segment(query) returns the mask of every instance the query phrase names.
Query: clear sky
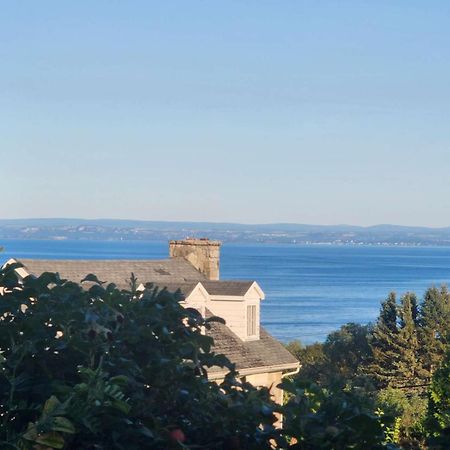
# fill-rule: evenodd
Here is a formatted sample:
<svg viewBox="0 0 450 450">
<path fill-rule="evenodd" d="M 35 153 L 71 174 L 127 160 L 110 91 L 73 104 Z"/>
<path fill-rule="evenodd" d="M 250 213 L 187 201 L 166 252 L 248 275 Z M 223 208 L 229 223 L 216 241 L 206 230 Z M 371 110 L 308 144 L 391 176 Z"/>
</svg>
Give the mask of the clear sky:
<svg viewBox="0 0 450 450">
<path fill-rule="evenodd" d="M 2 0 L 0 18 L 0 218 L 37 217 L 67 217 L 250 222 L 346 223 L 364 225 L 382 223 L 439 226 L 450 226 L 450 2 L 433 0 L 346 0 L 132 1 Z"/>
</svg>

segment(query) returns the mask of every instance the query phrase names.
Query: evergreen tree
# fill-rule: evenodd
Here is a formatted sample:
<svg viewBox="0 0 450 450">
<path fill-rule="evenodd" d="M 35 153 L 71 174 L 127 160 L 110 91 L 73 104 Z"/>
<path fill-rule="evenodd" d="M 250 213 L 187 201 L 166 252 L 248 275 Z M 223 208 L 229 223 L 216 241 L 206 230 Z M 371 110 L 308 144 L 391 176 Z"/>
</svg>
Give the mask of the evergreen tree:
<svg viewBox="0 0 450 450">
<path fill-rule="evenodd" d="M 397 307 L 396 294 L 392 291 L 386 300 L 382 303 L 379 317 L 374 327 L 370 341 L 370 345 L 372 353 L 371 363 L 365 368 L 365 372 L 381 387 L 385 387 L 395 381 L 395 362 L 398 357 L 396 342 L 398 338 Z"/>
<path fill-rule="evenodd" d="M 432 287 L 426 291 L 420 312 L 420 339 L 422 347 L 421 358 L 424 369 L 428 372 L 427 377 L 431 378 L 434 371 L 437 369 L 444 357 L 449 340 L 450 332 L 450 293 L 445 285 L 440 288 Z"/>
<path fill-rule="evenodd" d="M 408 391 L 422 391 L 426 380 L 427 374 L 423 367 L 420 356 L 421 352 L 421 346 L 419 341 L 418 332 L 419 323 L 417 297 L 411 293 L 406 293 L 402 298 L 399 310 L 399 317 L 400 321 L 399 330 L 395 344 L 398 353 L 398 357 L 395 361 L 395 365 L 397 378 L 393 384 L 404 388 Z"/>
<path fill-rule="evenodd" d="M 426 372 L 423 368 L 420 357 L 421 353 L 421 347 L 418 333 L 419 319 L 417 298 L 413 293 L 406 293 L 402 298 L 399 306 L 397 302 L 395 294 L 391 293 L 388 298 L 382 305 L 379 318 L 375 326 L 370 343 L 372 351 L 372 361 L 366 370 L 367 374 L 373 378 L 381 388 L 390 387 L 401 388 L 411 392 L 421 390 L 421 386 L 426 383 Z"/>
<path fill-rule="evenodd" d="M 381 309 L 378 322 L 377 321 L 378 328 L 382 328 L 393 333 L 397 333 L 397 305 L 396 296 L 395 292 L 391 292 L 385 302 L 382 303 Z"/>
</svg>

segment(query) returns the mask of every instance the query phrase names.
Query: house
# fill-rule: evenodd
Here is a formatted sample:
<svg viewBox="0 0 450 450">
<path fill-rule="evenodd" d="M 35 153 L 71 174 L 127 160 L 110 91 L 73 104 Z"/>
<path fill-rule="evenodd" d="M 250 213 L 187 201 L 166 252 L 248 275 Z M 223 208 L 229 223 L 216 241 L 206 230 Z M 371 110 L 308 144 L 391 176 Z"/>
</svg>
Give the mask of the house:
<svg viewBox="0 0 450 450">
<path fill-rule="evenodd" d="M 265 298 L 264 293 L 256 281 L 219 280 L 220 242 L 206 239 L 187 239 L 169 242 L 169 258 L 162 260 L 53 260 L 23 259 L 19 260 L 25 267 L 17 269 L 18 274 L 23 278 L 31 274 L 38 276 L 44 272 L 58 272 L 62 278 L 77 282 L 81 281 L 88 273 L 95 273 L 100 280 L 114 283 L 120 288 L 128 288 L 131 272 L 142 284 L 137 288 L 144 289 L 143 283 L 153 282 L 156 286 L 173 291 L 180 290 L 184 297 L 183 306 L 196 308 L 203 316 L 214 315 L 222 317 L 226 324 L 214 322 L 207 332 L 215 339 L 214 351 L 225 355 L 235 364 L 240 376 L 256 386 L 265 386 L 269 388 L 276 402 L 281 403 L 283 396 L 281 391 L 276 387 L 286 374 L 298 371 L 299 363 L 289 352 L 260 325 L 260 302 Z M 226 371 L 218 367 L 212 367 L 208 374 L 209 379 L 219 381 L 225 376 Z"/>
</svg>

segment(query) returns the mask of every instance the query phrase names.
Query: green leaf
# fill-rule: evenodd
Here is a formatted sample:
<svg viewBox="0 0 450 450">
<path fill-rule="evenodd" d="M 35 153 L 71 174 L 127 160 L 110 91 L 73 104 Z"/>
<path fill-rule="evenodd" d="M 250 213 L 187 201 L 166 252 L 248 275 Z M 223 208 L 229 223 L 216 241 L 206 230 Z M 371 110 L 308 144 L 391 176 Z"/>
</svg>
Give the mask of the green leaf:
<svg viewBox="0 0 450 450">
<path fill-rule="evenodd" d="M 51 396 L 45 403 L 44 408 L 43 410 L 45 414 L 49 414 L 53 411 L 61 404 L 59 400 L 54 396 Z"/>
<path fill-rule="evenodd" d="M 125 386 L 128 383 L 129 379 L 127 376 L 123 375 L 117 375 L 119 376 L 115 376 L 110 379 L 110 382 L 121 386 Z"/>
<path fill-rule="evenodd" d="M 63 417 L 55 417 L 53 422 L 52 429 L 53 431 L 57 431 L 70 434 L 74 434 L 75 432 L 75 428 L 72 423 L 67 418 Z"/>
<path fill-rule="evenodd" d="M 46 433 L 37 437 L 35 440 L 36 443 L 50 447 L 56 449 L 61 449 L 64 447 L 64 443 L 65 443 L 64 439 L 60 434 L 52 432 L 48 433 Z"/>
<path fill-rule="evenodd" d="M 37 432 L 36 425 L 33 423 L 29 422 L 27 428 L 26 432 L 23 434 L 23 438 L 27 440 L 33 441 L 35 440 L 37 436 Z"/>
<path fill-rule="evenodd" d="M 113 406 L 117 409 L 125 414 L 127 414 L 130 412 L 131 408 L 131 406 L 127 403 L 125 401 L 115 400 L 113 402 Z"/>
</svg>

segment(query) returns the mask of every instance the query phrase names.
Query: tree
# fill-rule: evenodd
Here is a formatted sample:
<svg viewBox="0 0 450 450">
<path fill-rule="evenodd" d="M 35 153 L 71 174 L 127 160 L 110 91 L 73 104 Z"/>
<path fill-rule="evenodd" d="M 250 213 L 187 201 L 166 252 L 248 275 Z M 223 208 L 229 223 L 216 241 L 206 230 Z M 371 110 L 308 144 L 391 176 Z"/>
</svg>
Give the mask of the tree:
<svg viewBox="0 0 450 450">
<path fill-rule="evenodd" d="M 366 373 L 374 379 L 380 388 L 392 387 L 405 389 L 411 392 L 424 389 L 426 382 L 426 374 L 420 357 L 422 352 L 421 344 L 419 340 L 419 319 L 417 299 L 414 293 L 407 293 L 402 296 L 400 305 L 397 304 L 395 293 L 391 293 L 386 301 L 382 304 L 379 318 L 374 328 L 370 343 L 372 351 L 371 363 L 366 367 Z"/>
<path fill-rule="evenodd" d="M 422 347 L 421 358 L 424 369 L 427 371 L 427 378 L 431 379 L 434 370 L 437 369 L 444 357 L 449 340 L 450 334 L 450 294 L 446 285 L 440 288 L 432 287 L 426 291 L 420 312 L 420 339 Z"/>
<path fill-rule="evenodd" d="M 324 345 L 324 352 L 327 358 L 330 369 L 330 375 L 334 374 L 334 377 L 339 378 L 345 383 L 355 380 L 360 373 L 360 369 L 366 362 L 371 354 L 371 350 L 368 339 L 370 331 L 370 327 L 366 325 L 362 325 L 354 323 L 349 323 L 344 325 L 338 330 L 328 335 Z"/>
<path fill-rule="evenodd" d="M 285 346 L 299 361 L 301 365 L 299 373 L 295 376 L 297 380 L 311 381 L 320 385 L 326 385 L 328 382 L 328 363 L 327 358 L 324 352 L 324 346 L 320 343 L 315 343 L 305 346 L 302 345 L 300 341 L 292 341 Z"/>
<path fill-rule="evenodd" d="M 395 293 L 390 293 L 387 299 L 382 303 L 379 317 L 373 329 L 372 335 L 370 339 L 370 344 L 372 355 L 371 361 L 365 369 L 365 372 L 375 380 L 379 386 L 384 387 L 395 381 L 396 374 L 395 371 L 395 361 L 398 357 L 398 347 L 396 343 L 399 331 L 397 321 L 397 302 Z"/>
<path fill-rule="evenodd" d="M 415 295 L 411 293 L 406 293 L 401 300 L 401 305 L 399 312 L 400 325 L 396 342 L 398 355 L 394 363 L 396 376 L 395 382 L 390 385 L 405 388 L 408 392 L 417 391 L 423 391 L 426 384 L 426 370 L 425 372 L 420 358 L 421 346 L 418 337 L 418 310 L 417 299 Z"/>
<path fill-rule="evenodd" d="M 351 323 L 344 325 L 338 330 L 328 335 L 325 343 L 315 343 L 304 347 L 299 341 L 295 341 L 291 342 L 286 346 L 288 350 L 298 358 L 301 364 L 300 372 L 296 377 L 298 380 L 309 381 L 324 387 L 328 387 L 332 385 L 343 386 L 353 382 L 361 376 L 360 369 L 365 363 L 370 354 L 370 347 L 368 342 L 368 338 L 370 330 L 370 326 Z"/>
</svg>

